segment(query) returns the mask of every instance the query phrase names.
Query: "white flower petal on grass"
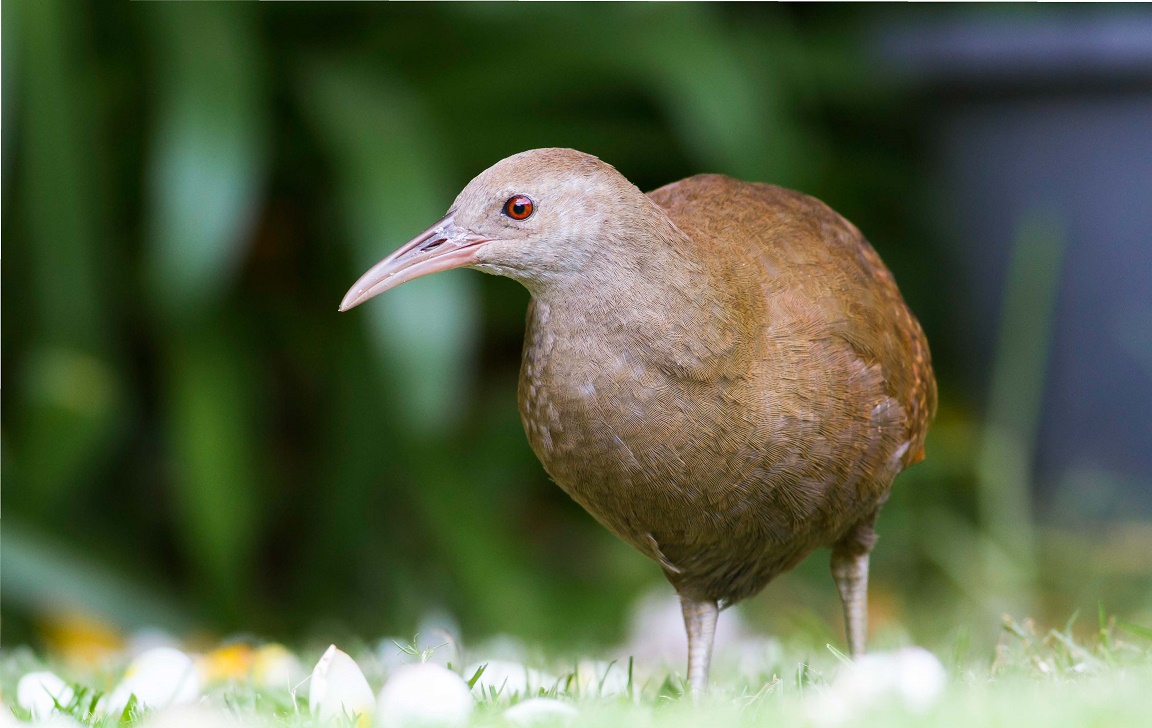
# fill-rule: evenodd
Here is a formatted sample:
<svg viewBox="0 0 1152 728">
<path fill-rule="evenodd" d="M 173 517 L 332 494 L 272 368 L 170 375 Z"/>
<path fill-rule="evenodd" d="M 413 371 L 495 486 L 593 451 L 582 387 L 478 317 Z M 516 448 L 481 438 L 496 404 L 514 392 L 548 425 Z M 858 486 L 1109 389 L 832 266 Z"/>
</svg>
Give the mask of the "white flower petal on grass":
<svg viewBox="0 0 1152 728">
<path fill-rule="evenodd" d="M 930 708 L 940 697 L 946 687 L 947 675 L 943 666 L 935 655 L 929 651 L 918 647 L 907 647 L 897 652 L 898 660 L 898 681 L 899 691 L 907 707 L 916 712 L 923 712 Z"/>
<path fill-rule="evenodd" d="M 542 688 L 547 690 L 556 684 L 558 678 L 545 672 L 529 668 L 520 663 L 502 660 L 494 660 L 486 662 L 477 662 L 467 667 L 463 673 L 469 680 L 480 667 L 486 665 L 483 673 L 474 685 L 473 690 L 482 695 L 489 695 L 493 688 L 500 697 L 509 697 L 515 694 L 523 696 L 536 693 Z"/>
<path fill-rule="evenodd" d="M 458 675 L 439 665 L 432 663 L 404 665 L 394 671 L 381 690 L 377 706 L 377 725 L 381 728 L 398 728 L 402 726 L 413 726 L 446 728 L 466 724 L 475 706 L 475 701 L 465 681 Z"/>
<path fill-rule="evenodd" d="M 145 651 L 136 657 L 129 665 L 122 680 L 103 703 L 107 712 L 112 715 L 120 713 L 126 708 L 131 696 L 135 694 L 138 704 L 154 709 L 192 702 L 201 695 L 201 680 L 192 657 L 179 650 L 169 647 L 160 647 Z"/>
<path fill-rule="evenodd" d="M 897 695 L 907 708 L 916 711 L 923 711 L 932 705 L 943 691 L 946 681 L 946 674 L 940 662 L 931 652 L 919 647 L 906 647 L 894 652 L 862 655 L 855 663 L 855 668 L 836 681 L 838 688 L 857 703 L 869 703 L 889 695 Z"/>
<path fill-rule="evenodd" d="M 924 712 L 934 705 L 944 690 L 947 680 L 945 670 L 934 654 L 919 647 L 908 647 L 894 652 L 866 654 L 856 659 L 854 664 L 845 668 L 828 688 L 815 694 L 808 704 L 808 716 L 817 724 L 827 726 L 843 725 L 862 711 L 874 708 L 888 701 L 897 701 L 911 712 Z"/>
<path fill-rule="evenodd" d="M 57 702 L 65 706 L 71 702 L 74 696 L 72 688 L 62 679 L 50 671 L 40 671 L 26 674 L 19 681 L 17 687 L 17 704 L 29 711 L 35 720 L 41 720 L 49 716 L 54 710 Z"/>
<path fill-rule="evenodd" d="M 361 727 L 369 725 L 375 705 L 375 697 L 358 665 L 350 656 L 331 645 L 322 656 L 311 674 L 309 693 L 309 704 L 312 712 L 322 722 L 345 716 L 357 716 L 356 726 Z"/>
<path fill-rule="evenodd" d="M 565 725 L 572 722 L 578 715 L 577 709 L 571 705 L 551 698 L 534 698 L 518 703 L 504 711 L 503 717 L 510 722 L 518 726 L 557 725 Z"/>
</svg>

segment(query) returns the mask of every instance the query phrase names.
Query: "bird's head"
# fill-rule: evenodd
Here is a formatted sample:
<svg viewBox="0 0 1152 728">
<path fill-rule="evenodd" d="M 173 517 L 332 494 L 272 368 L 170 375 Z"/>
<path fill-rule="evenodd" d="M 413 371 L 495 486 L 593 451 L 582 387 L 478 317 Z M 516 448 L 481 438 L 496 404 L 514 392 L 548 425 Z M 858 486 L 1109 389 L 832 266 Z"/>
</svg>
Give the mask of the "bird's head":
<svg viewBox="0 0 1152 728">
<path fill-rule="evenodd" d="M 587 274 L 618 251 L 627 234 L 653 206 L 639 190 L 611 166 L 590 155 L 568 149 L 536 149 L 508 157 L 478 175 L 461 192 L 444 218 L 376 264 L 353 285 L 339 307 L 343 312 L 391 288 L 418 277 L 454 268 L 467 267 L 513 278 L 532 288 L 563 280 L 567 277 Z"/>
</svg>

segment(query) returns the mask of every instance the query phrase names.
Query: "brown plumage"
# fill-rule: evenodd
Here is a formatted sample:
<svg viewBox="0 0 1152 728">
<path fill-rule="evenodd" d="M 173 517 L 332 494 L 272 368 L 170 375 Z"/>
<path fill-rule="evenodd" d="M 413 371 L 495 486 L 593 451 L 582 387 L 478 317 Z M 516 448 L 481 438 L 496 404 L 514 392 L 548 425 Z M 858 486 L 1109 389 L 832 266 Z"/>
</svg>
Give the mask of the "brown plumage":
<svg viewBox="0 0 1152 728">
<path fill-rule="evenodd" d="M 532 292 L 519 390 L 520 411 L 531 446 L 553 479 L 608 529 L 660 564 L 683 601 L 690 646 L 689 676 L 695 691 L 704 688 L 717 609 L 750 597 L 821 545 L 833 548 L 833 572 L 844 601 L 851 650 L 863 650 L 867 556 L 875 539 L 871 527 L 897 473 L 922 458 L 925 434 L 937 401 L 926 339 L 878 255 L 856 228 L 818 200 L 783 188 L 712 175 L 694 176 L 644 195 L 606 163 L 570 149 L 528 151 L 503 160 L 471 181 L 442 221 L 372 269 L 348 292 L 342 310 L 413 277 L 464 265 L 518 279 Z"/>
</svg>

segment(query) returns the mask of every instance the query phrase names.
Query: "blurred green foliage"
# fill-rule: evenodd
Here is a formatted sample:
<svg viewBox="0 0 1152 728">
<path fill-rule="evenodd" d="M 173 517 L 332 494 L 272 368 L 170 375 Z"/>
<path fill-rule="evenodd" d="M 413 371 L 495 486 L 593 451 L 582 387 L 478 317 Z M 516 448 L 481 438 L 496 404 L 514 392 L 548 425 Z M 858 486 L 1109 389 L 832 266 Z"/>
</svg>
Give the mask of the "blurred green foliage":
<svg viewBox="0 0 1152 728">
<path fill-rule="evenodd" d="M 794 187 L 824 199 L 864 229 L 890 266 L 929 334 L 945 389 L 927 464 L 905 475 L 885 516 L 876 580 L 922 603 L 943 604 L 965 593 L 970 553 L 983 547 L 972 457 L 979 439 L 965 396 L 952 388 L 939 248 L 928 215 L 941 203 L 924 184 L 916 128 L 920 110 L 871 70 L 859 45 L 859 12 L 713 5 L 491 5 L 383 6 L 24 1 L 4 4 L 4 291 L 3 328 L 4 627 L 6 639 L 24 639 L 43 614 L 82 608 L 126 627 L 149 623 L 288 635 L 341 623 L 366 634 L 404 631 L 433 605 L 453 609 L 469 631 L 509 631 L 535 639 L 608 641 L 616 636 L 629 599 L 659 578 L 656 570 L 605 532 L 547 480 L 521 434 L 514 396 L 526 293 L 512 282 L 462 270 L 413 282 L 350 314 L 336 315 L 340 296 L 365 268 L 440 216 L 469 178 L 504 156 L 536 146 L 569 146 L 598 155 L 646 190 L 696 172 L 712 171 Z M 837 606 L 819 557 L 765 599 Z"/>
</svg>

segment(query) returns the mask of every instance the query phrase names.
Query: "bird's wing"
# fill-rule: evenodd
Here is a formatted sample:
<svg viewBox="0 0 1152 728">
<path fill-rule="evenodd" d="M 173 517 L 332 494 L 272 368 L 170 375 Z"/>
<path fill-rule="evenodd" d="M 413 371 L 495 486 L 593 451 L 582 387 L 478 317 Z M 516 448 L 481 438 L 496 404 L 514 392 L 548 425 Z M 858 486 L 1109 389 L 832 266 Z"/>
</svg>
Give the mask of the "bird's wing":
<svg viewBox="0 0 1152 728">
<path fill-rule="evenodd" d="M 769 338 L 773 327 L 787 321 L 792 330 L 780 332 L 781 337 L 796 337 L 797 330 L 810 338 L 833 337 L 846 343 L 864 367 L 858 376 L 876 381 L 902 410 L 904 436 L 899 455 L 904 467 L 923 457 L 923 440 L 936 408 L 936 390 L 927 343 L 920 325 L 904 303 L 891 273 L 858 229 L 818 199 L 769 184 L 743 182 L 721 175 L 700 175 L 657 189 L 648 195 L 707 256 L 757 265 L 762 273 Z M 845 366 L 859 368 L 857 362 L 845 362 Z M 834 355 L 837 347 L 828 347 L 829 355 Z"/>
</svg>

